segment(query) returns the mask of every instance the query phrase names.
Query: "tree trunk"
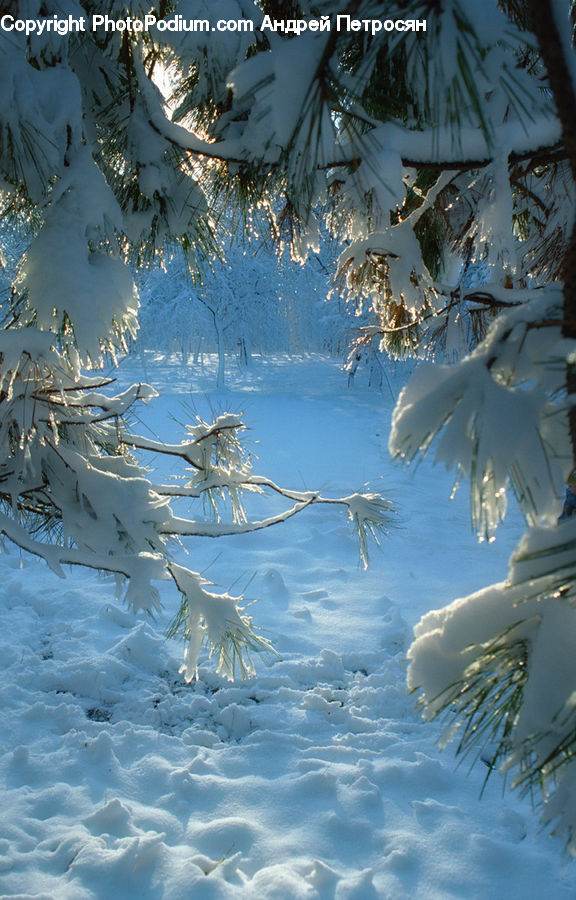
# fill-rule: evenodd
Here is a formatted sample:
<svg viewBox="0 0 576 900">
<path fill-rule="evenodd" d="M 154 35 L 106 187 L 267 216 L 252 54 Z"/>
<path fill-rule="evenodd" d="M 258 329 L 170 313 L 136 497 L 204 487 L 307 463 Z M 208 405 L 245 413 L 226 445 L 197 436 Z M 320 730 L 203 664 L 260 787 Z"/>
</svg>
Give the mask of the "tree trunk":
<svg viewBox="0 0 576 900">
<path fill-rule="evenodd" d="M 216 333 L 218 358 L 217 381 L 217 388 L 220 390 L 224 389 L 225 385 L 225 354 L 223 330 L 220 323 L 218 315 L 214 312 L 214 322 Z"/>
<path fill-rule="evenodd" d="M 554 99 L 561 125 L 563 141 L 571 171 L 573 180 L 576 186 L 576 102 L 575 89 L 570 69 L 563 51 L 563 47 L 554 13 L 554 3 L 549 0 L 528 0 L 533 32 L 538 40 L 542 58 L 547 70 L 549 83 Z M 576 219 L 575 219 L 563 262 L 563 304 L 562 333 L 565 338 L 576 340 Z M 566 373 L 566 386 L 568 398 L 572 398 L 569 414 L 570 435 L 572 448 L 573 464 L 576 468 L 576 366 L 568 363 Z M 566 27 L 569 28 L 568 8 L 566 8 Z"/>
</svg>

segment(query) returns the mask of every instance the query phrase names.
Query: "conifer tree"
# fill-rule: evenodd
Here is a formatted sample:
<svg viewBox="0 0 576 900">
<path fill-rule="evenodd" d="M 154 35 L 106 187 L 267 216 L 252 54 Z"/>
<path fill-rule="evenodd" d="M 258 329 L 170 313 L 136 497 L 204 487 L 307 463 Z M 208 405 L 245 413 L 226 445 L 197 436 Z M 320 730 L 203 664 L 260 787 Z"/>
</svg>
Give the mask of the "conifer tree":
<svg viewBox="0 0 576 900">
<path fill-rule="evenodd" d="M 138 299 L 130 268 L 180 253 L 196 278 L 218 253 L 219 225 L 223 206 L 212 158 L 198 160 L 171 138 L 166 102 L 177 104 L 175 115 L 204 129 L 228 105 L 227 71 L 252 52 L 252 38 L 229 34 L 219 42 L 222 54 L 206 67 L 206 49 L 195 32 L 183 33 L 184 44 L 166 40 L 173 32 L 138 27 L 150 16 L 162 22 L 175 10 L 166 4 L 160 12 L 147 5 L 73 4 L 9 4 L 0 21 L 0 213 L 2 221 L 4 284 L 0 338 L 0 535 L 41 558 L 60 576 L 72 564 L 113 573 L 132 608 L 154 614 L 160 603 L 157 581 L 173 581 L 183 600 L 172 630 L 186 638 L 183 672 L 188 681 L 195 677 L 201 645 L 206 642 L 221 674 L 230 677 L 252 673 L 251 650 L 271 647 L 256 633 L 239 597 L 215 593 L 199 574 L 175 563 L 169 548 L 174 539 L 242 534 L 277 524 L 315 504 L 328 503 L 343 506 L 357 531 L 365 560 L 367 538 L 386 526 L 392 506 L 375 494 L 354 494 L 340 499 L 324 497 L 317 491 L 290 491 L 255 473 L 242 443 L 243 417 L 226 413 L 189 424 L 181 444 L 140 436 L 132 426 L 132 406 L 154 398 L 156 391 L 142 383 L 114 394 L 113 379 L 102 376 L 103 361 L 126 351 L 138 328 Z M 243 499 L 247 492 L 279 494 L 287 501 L 285 511 L 254 521 L 248 516 Z M 182 474 L 169 483 L 154 482 L 146 465 L 146 453 L 167 455 L 182 466 Z M 215 514 L 212 522 L 177 514 L 172 504 L 202 498 Z M 174 99 L 164 98 L 157 83 L 172 82 Z M 217 14 L 241 15 L 234 4 L 222 3 Z M 224 521 L 223 499 L 232 521 Z"/>
<path fill-rule="evenodd" d="M 143 30 L 100 29 L 71 34 L 0 32 L 0 168 L 4 219 L 32 235 L 12 282 L 2 341 L 0 413 L 2 515 L 0 530 L 12 540 L 44 557 L 55 569 L 68 561 L 110 569 L 129 578 L 128 599 L 137 606 L 154 606 L 151 578 L 170 576 L 186 598 L 179 622 L 189 637 L 188 674 L 192 674 L 203 633 L 221 652 L 225 671 L 241 640 L 253 640 L 233 598 L 225 600 L 238 616 L 223 636 L 219 603 L 196 575 L 171 564 L 164 548 L 168 535 L 208 533 L 209 528 L 177 518 L 169 509 L 169 498 L 227 488 L 236 504 L 238 488 L 276 487 L 251 474 L 237 440 L 241 422 L 233 416 L 191 426 L 188 440 L 176 446 L 147 441 L 122 423 L 130 404 L 151 394 L 142 385 L 110 399 L 100 377 L 82 373 L 104 354 L 118 352 L 137 327 L 137 303 L 126 263 L 141 263 L 181 247 L 193 273 L 217 250 L 222 209 L 234 210 L 241 228 L 268 228 L 277 245 L 304 262 L 326 227 L 341 243 L 337 283 L 372 319 L 360 332 L 354 354 L 374 344 L 393 354 L 427 356 L 397 402 L 390 442 L 391 454 L 407 462 L 434 449 L 437 461 L 455 469 L 456 482 L 469 480 L 472 517 L 480 538 L 492 539 L 513 490 L 527 524 L 506 580 L 423 618 L 410 653 L 409 684 L 419 691 L 426 716 L 452 712 L 460 751 L 483 752 L 491 767 L 513 772 L 514 782 L 540 795 L 544 821 L 553 822 L 575 850 L 576 654 L 576 516 L 557 522 L 562 486 L 576 466 L 575 241 L 573 214 L 576 159 L 573 26 L 568 0 L 397 0 L 294 0 L 183 0 L 178 4 L 70 4 L 72 15 L 156 16 L 160 24 Z M 151 484 L 133 458 L 133 450 L 172 453 L 194 470 L 185 488 Z M 342 499 L 364 536 L 386 516 L 381 500 L 356 496 Z M 233 525 L 215 524 L 211 534 L 263 527 L 322 498 L 285 490 L 293 505 L 284 516 L 246 524 L 239 504 Z M 162 25 L 172 14 L 203 25 L 185 32 Z M 115 512 L 119 484 L 129 499 L 130 525 Z M 40 19 L 69 9 L 48 1 L 36 10 Z"/>
<path fill-rule="evenodd" d="M 459 736 L 458 751 L 482 755 L 490 768 L 513 772 L 512 781 L 540 798 L 544 822 L 553 822 L 574 850 L 573 757 L 576 745 L 574 710 L 576 520 L 558 521 L 562 488 L 576 464 L 573 267 L 574 136 L 574 55 L 569 3 L 558 0 L 531 3 L 434 0 L 422 3 L 356 3 L 299 3 L 289 14 L 262 2 L 258 38 L 243 61 L 236 57 L 220 107 L 196 122 L 185 118 L 193 107 L 193 84 L 187 102 L 168 124 L 164 111 L 150 99 L 149 115 L 158 132 L 198 160 L 211 160 L 216 197 L 233 198 L 240 210 L 257 206 L 276 239 L 302 261 L 315 248 L 321 220 L 342 243 L 337 281 L 352 303 L 369 310 L 373 321 L 359 333 L 354 355 L 375 344 L 393 354 L 427 356 L 398 401 L 390 441 L 391 454 L 407 463 L 434 448 L 436 460 L 455 470 L 456 484 L 468 479 L 472 518 L 480 539 L 492 539 L 513 491 L 528 527 L 513 557 L 506 580 L 423 618 L 410 651 L 409 684 L 418 691 L 427 718 L 445 712 L 456 717 L 446 737 Z M 205 43 L 202 66 L 209 69 L 213 44 Z M 314 25 L 329 16 L 329 30 Z M 425 19 L 426 32 L 410 27 Z"/>
</svg>

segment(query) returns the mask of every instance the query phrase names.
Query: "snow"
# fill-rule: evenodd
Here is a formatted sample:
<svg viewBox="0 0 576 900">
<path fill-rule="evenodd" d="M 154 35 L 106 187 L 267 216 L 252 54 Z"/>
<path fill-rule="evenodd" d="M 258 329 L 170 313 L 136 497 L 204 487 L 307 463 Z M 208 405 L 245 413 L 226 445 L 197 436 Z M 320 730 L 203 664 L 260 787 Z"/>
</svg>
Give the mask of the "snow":
<svg viewBox="0 0 576 900">
<path fill-rule="evenodd" d="M 177 606 L 176 591 L 161 583 L 164 610 L 155 623 L 117 605 L 113 579 L 74 570 L 63 583 L 36 560 L 13 551 L 2 556 L 0 657 L 4 674 L 0 688 L 0 896 L 41 900 L 226 898 L 394 898 L 574 898 L 576 871 L 561 855 L 561 845 L 540 831 L 526 801 L 505 793 L 496 775 L 479 798 L 486 770 L 481 763 L 470 774 L 456 766 L 452 752 L 437 750 L 443 723 L 423 723 L 406 688 L 406 654 L 414 625 L 423 614 L 504 577 L 508 558 L 523 528 L 513 509 L 492 544 L 476 545 L 463 495 L 449 502 L 451 476 L 425 460 L 410 474 L 390 462 L 386 449 L 393 399 L 356 383 L 351 391 L 336 362 L 320 358 L 255 360 L 254 368 L 229 374 L 227 392 L 214 393 L 215 359 L 199 371 L 146 355 L 146 377 L 162 394 L 142 412 L 141 434 L 179 435 L 178 419 L 190 419 L 182 405 L 245 412 L 262 470 L 285 485 L 337 495 L 359 488 L 380 489 L 399 506 L 398 526 L 373 554 L 368 572 L 361 567 L 345 514 L 329 506 L 310 509 L 282 524 L 253 534 L 198 540 L 190 548 L 193 567 L 225 593 L 260 599 L 247 610 L 277 653 L 254 654 L 255 678 L 231 684 L 216 674 L 216 662 L 201 657 L 199 679 L 188 686 L 179 673 L 183 646 L 163 637 Z M 123 362 L 120 388 L 142 376 L 139 362 Z M 402 378 L 390 373 L 392 393 L 399 394 Z M 175 551 L 176 563 L 188 564 L 183 550 Z"/>
<path fill-rule="evenodd" d="M 436 460 L 455 470 L 457 483 L 462 475 L 470 478 L 471 509 L 481 537 L 491 538 L 507 507 L 506 493 L 510 481 L 523 501 L 526 514 L 532 522 L 540 518 L 555 526 L 558 514 L 557 496 L 570 468 L 569 452 L 564 416 L 554 414 L 547 398 L 555 364 L 542 362 L 544 346 L 554 347 L 560 343 L 559 329 L 551 328 L 549 337 L 525 341 L 528 324 L 519 320 L 519 308 L 497 319 L 484 341 L 456 366 L 429 364 L 420 368 L 405 389 L 394 414 L 390 443 L 391 454 L 410 462 L 420 453 L 426 453 L 440 433 L 440 438 L 434 446 Z M 537 310 L 542 302 L 554 303 L 554 295 L 546 298 L 534 290 L 534 299 L 521 309 L 524 313 Z M 544 447 L 555 447 L 553 463 Z M 562 399 L 556 410 L 562 411 Z M 556 358 L 553 350 L 550 359 Z"/>
<path fill-rule="evenodd" d="M 23 258 L 14 284 L 15 290 L 26 298 L 27 307 L 26 324 L 35 324 L 40 330 L 63 333 L 62 343 L 74 346 L 84 359 L 99 360 L 102 344 L 120 349 L 124 347 L 122 336 L 126 331 L 133 338 L 136 334 L 138 301 L 130 269 L 119 259 L 109 254 L 91 251 L 89 242 L 97 236 L 108 236 L 121 225 L 122 219 L 119 206 L 87 148 L 82 148 L 68 169 L 67 175 L 58 186 L 52 208 L 39 232 L 32 241 Z M 73 330 L 73 341 L 69 330 Z"/>
</svg>

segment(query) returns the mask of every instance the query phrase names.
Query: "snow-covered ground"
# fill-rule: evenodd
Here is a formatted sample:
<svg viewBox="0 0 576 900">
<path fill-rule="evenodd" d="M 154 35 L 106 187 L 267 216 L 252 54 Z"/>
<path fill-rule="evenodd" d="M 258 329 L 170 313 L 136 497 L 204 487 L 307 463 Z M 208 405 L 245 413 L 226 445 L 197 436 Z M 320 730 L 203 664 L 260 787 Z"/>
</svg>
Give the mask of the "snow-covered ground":
<svg viewBox="0 0 576 900">
<path fill-rule="evenodd" d="M 479 799 L 486 768 L 456 767 L 453 751 L 436 749 L 443 723 L 423 724 L 405 687 L 405 653 L 413 626 L 423 612 L 504 577 L 509 554 L 522 527 L 513 513 L 491 546 L 477 546 L 470 529 L 465 486 L 450 503 L 451 476 L 425 463 L 408 474 L 390 463 L 386 449 L 393 399 L 401 384 L 395 377 L 381 395 L 358 384 L 350 391 L 335 361 L 319 359 L 257 361 L 253 370 L 230 374 L 228 392 L 214 396 L 212 371 L 197 373 L 147 357 L 146 363 L 128 360 L 121 370 L 122 379 L 149 379 L 163 394 L 144 414 L 142 426 L 178 437 L 192 405 L 202 413 L 211 406 L 245 410 L 261 471 L 287 486 L 349 492 L 367 483 L 397 502 L 398 525 L 364 573 L 345 517 L 329 508 L 314 508 L 279 526 L 250 535 L 191 543 L 188 563 L 224 588 L 259 600 L 250 611 L 280 656 L 257 661 L 257 678 L 233 684 L 222 681 L 205 659 L 198 682 L 188 687 L 179 674 L 182 647 L 162 637 L 178 603 L 174 592 L 164 589 L 165 612 L 157 624 L 136 617 L 116 601 L 112 580 L 76 571 L 63 582 L 15 550 L 0 557 L 0 658 L 3 676 L 0 686 L 0 896 L 10 898 L 181 900 L 241 898 L 357 898 L 437 898 L 526 898 L 556 900 L 576 897 L 576 868 L 562 856 L 560 844 L 540 832 L 527 803 L 502 792 L 502 781 L 495 775 Z"/>
</svg>

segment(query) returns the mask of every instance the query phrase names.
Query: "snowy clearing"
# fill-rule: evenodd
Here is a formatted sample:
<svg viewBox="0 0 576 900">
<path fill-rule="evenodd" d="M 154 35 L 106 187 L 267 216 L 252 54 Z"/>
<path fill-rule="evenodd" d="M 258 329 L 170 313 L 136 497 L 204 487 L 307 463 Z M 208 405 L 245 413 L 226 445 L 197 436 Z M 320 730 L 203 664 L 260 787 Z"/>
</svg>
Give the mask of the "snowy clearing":
<svg viewBox="0 0 576 900">
<path fill-rule="evenodd" d="M 286 485 L 338 492 L 377 487 L 399 507 L 398 526 L 364 572 L 344 514 L 315 508 L 279 526 L 245 536 L 197 540 L 190 548 L 192 565 L 225 590 L 240 590 L 259 601 L 249 611 L 280 656 L 257 660 L 257 678 L 233 684 L 223 681 L 204 658 L 198 682 L 188 687 L 179 674 L 182 646 L 163 637 L 178 602 L 176 592 L 163 587 L 164 611 L 158 623 L 137 617 L 115 602 L 113 579 L 75 571 L 63 582 L 36 561 L 13 550 L 1 557 L 1 766 L 0 897 L 70 900 L 137 897 L 141 900 L 203 898 L 391 898 L 524 898 L 562 900 L 576 896 L 576 869 L 561 855 L 561 845 L 539 831 L 528 804 L 502 792 L 502 781 L 494 775 L 480 800 L 484 766 L 456 768 L 453 752 L 436 749 L 444 724 L 423 725 L 405 686 L 405 651 L 414 625 L 423 613 L 506 576 L 506 562 L 523 526 L 513 511 L 491 545 L 476 545 L 469 521 L 465 486 L 450 504 L 451 476 L 425 462 L 408 474 L 390 462 L 386 448 L 393 402 L 402 382 L 393 376 L 381 395 L 359 383 L 349 390 L 336 362 L 322 358 L 257 360 L 253 369 L 229 373 L 227 392 L 213 394 L 215 364 L 199 373 L 148 356 L 121 366 L 122 380 L 148 379 L 163 395 L 144 411 L 142 425 L 176 438 L 189 415 L 182 404 L 245 411 L 262 471 Z"/>
</svg>

